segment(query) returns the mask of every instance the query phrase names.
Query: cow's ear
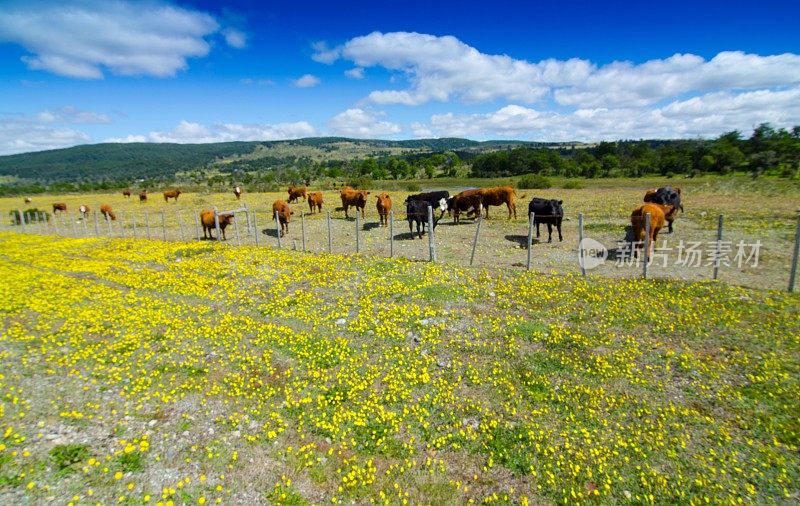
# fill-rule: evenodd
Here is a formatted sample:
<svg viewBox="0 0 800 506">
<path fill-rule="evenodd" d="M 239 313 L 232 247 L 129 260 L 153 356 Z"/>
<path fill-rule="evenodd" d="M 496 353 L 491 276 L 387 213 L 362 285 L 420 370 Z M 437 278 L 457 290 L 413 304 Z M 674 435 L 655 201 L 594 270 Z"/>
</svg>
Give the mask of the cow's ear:
<svg viewBox="0 0 800 506">
<path fill-rule="evenodd" d="M 563 200 L 560 200 L 558 201 L 559 205 L 563 204 Z"/>
<path fill-rule="evenodd" d="M 680 195 L 681 193 L 681 189 L 677 187 L 673 189 Z"/>
</svg>

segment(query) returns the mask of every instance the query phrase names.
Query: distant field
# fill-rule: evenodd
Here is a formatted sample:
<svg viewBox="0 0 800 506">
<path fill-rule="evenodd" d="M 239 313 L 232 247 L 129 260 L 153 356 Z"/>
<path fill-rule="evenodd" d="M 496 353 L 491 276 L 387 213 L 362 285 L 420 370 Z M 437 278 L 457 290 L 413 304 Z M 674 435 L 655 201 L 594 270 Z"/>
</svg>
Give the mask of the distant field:
<svg viewBox="0 0 800 506">
<path fill-rule="evenodd" d="M 630 224 L 630 211 L 641 202 L 644 189 L 667 184 L 683 187 L 685 212 L 678 216 L 673 235 L 661 234 L 659 245 L 663 256 L 650 270 L 650 276 L 703 281 L 711 277 L 713 268 L 709 262 L 716 235 L 717 215 L 724 214 L 723 240 L 729 242 L 728 262 L 720 267 L 720 279 L 730 283 L 760 288 L 786 289 L 800 201 L 800 183 L 769 178 L 754 182 L 747 178 L 709 179 L 635 179 L 580 180 L 581 189 L 516 190 L 519 195 L 517 220 L 508 221 L 506 208 L 491 207 L 490 219 L 483 224 L 474 263 L 481 266 L 523 268 L 526 262 L 527 204 L 532 196 L 563 199 L 566 217 L 563 228 L 564 242 L 546 243 L 547 233 L 532 248 L 532 269 L 541 272 L 577 273 L 578 213 L 584 213 L 586 237 L 598 240 L 609 249 L 615 249 L 625 237 L 625 227 Z M 137 236 L 144 237 L 145 219 L 149 220 L 152 238 L 163 239 L 162 211 L 168 240 L 191 240 L 196 237 L 195 218 L 200 209 L 216 206 L 223 211 L 247 204 L 257 219 L 259 245 L 278 246 L 270 205 L 277 199 L 286 199 L 286 193 L 248 193 L 237 203 L 232 193 L 189 193 L 181 195 L 178 202 L 165 203 L 160 193 L 151 192 L 148 202 L 141 205 L 136 195 L 126 200 L 120 193 L 71 195 L 36 195 L 31 206 L 51 211 L 54 201 L 67 203 L 69 210 L 68 218 L 61 215 L 56 222 L 62 234 L 83 236 L 95 234 L 93 219 L 81 222 L 76 210 L 82 203 L 97 211 L 101 203 L 110 203 L 121 218 L 110 227 L 114 237 L 133 237 L 135 219 Z M 470 219 L 457 226 L 446 216 L 436 229 L 437 259 L 455 265 L 468 265 L 476 226 Z M 408 182 L 377 182 L 376 186 L 387 188 L 395 203 L 394 255 L 417 260 L 428 259 L 428 240 L 410 239 L 402 202 L 409 193 L 405 188 Z M 337 191 L 324 191 L 324 212 L 332 211 L 332 248 L 334 253 L 354 253 L 356 249 L 354 213 L 345 221 L 343 212 L 334 209 L 341 205 Z M 361 253 L 388 257 L 390 248 L 388 230 L 379 228 L 375 203 L 372 194 L 360 229 Z M 327 251 L 328 246 L 325 213 L 306 216 L 306 248 L 313 252 Z M 420 182 L 422 189 L 448 189 L 454 192 L 467 187 L 507 184 L 510 179 L 436 179 Z M 589 275 L 632 278 L 641 275 L 641 268 L 611 258 Z M 309 212 L 306 203 L 292 204 L 295 211 L 288 236 L 283 241 L 283 248 L 302 248 L 300 211 Z M 702 251 L 700 262 L 682 265 L 677 262 L 682 249 L 693 244 Z M 21 198 L 0 198 L 0 212 L 5 218 L 11 210 L 25 208 Z M 239 219 L 240 243 L 255 244 L 257 235 L 247 227 L 243 216 Z M 743 262 L 735 257 L 741 242 L 744 253 L 751 253 L 759 243 L 757 261 Z M 101 223 L 99 228 L 102 235 L 108 235 L 108 225 Z M 235 243 L 235 230 L 229 230 L 228 239 Z"/>
<path fill-rule="evenodd" d="M 0 503 L 115 504 L 336 504 L 341 503 L 432 504 L 665 503 L 796 504 L 799 495 L 800 296 L 741 288 L 721 284 L 609 279 L 527 273 L 519 269 L 472 269 L 398 259 L 304 253 L 194 241 L 190 243 L 98 238 L 70 239 L 0 232 L 0 428 Z"/>
</svg>

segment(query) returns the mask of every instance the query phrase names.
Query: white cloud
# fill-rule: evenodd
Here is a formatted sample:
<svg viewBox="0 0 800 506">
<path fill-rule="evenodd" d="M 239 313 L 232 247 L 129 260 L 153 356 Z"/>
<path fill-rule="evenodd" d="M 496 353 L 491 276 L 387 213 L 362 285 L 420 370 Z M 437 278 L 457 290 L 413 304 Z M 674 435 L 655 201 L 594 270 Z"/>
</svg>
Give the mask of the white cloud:
<svg viewBox="0 0 800 506">
<path fill-rule="evenodd" d="M 686 99 L 673 101 L 663 107 L 651 108 L 642 107 L 618 108 L 583 108 L 568 112 L 545 111 L 516 105 L 509 105 L 493 112 L 482 114 L 440 114 L 432 116 L 429 123 L 412 123 L 412 131 L 416 137 L 466 137 L 478 139 L 499 138 L 512 138 L 543 141 L 587 141 L 650 138 L 677 138 L 714 137 L 731 130 L 738 130 L 748 135 L 754 126 L 767 121 L 777 128 L 789 128 L 800 123 L 800 86 L 781 91 L 761 90 L 740 93 L 726 92 L 715 92 Z"/>
<path fill-rule="evenodd" d="M 239 30 L 231 28 L 225 28 L 222 32 L 227 44 L 232 47 L 237 49 L 241 49 L 247 47 L 247 37 L 245 33 Z"/>
<path fill-rule="evenodd" d="M 59 123 L 82 124 L 108 124 L 112 122 L 111 118 L 107 115 L 88 111 L 81 111 L 71 106 L 65 106 L 58 109 L 54 112 L 47 110 L 42 112 L 37 115 L 37 119 L 44 123 Z"/>
<path fill-rule="evenodd" d="M 276 84 L 273 80 L 267 79 L 262 79 L 244 78 L 240 80 L 240 84 L 247 85 L 251 85 L 268 86 Z"/>
<path fill-rule="evenodd" d="M 329 64 L 337 60 L 340 56 L 341 48 L 329 48 L 324 41 L 318 41 L 311 45 L 316 52 L 312 55 L 312 59 L 320 63 Z"/>
<path fill-rule="evenodd" d="M 0 41 L 18 43 L 31 52 L 22 59 L 31 69 L 42 70 L 69 77 L 89 79 L 101 79 L 105 71 L 121 75 L 145 75 L 159 77 L 173 76 L 179 71 L 187 68 L 187 59 L 207 56 L 210 46 L 205 38 L 217 32 L 220 26 L 212 16 L 156 0 L 145 2 L 134 2 L 123 0 L 85 0 L 74 2 L 34 1 L 7 3 L 0 13 Z M 230 31 L 224 35 L 232 46 L 245 41 L 242 32 Z"/>
<path fill-rule="evenodd" d="M 68 128 L 55 128 L 41 124 L 41 118 L 9 118 L 0 118 L 0 155 L 7 155 L 26 152 L 63 148 L 89 142 L 90 138 L 86 133 Z"/>
<path fill-rule="evenodd" d="M 317 85 L 321 82 L 319 78 L 310 74 L 306 74 L 294 81 L 294 86 L 304 88 L 309 87 L 313 87 Z"/>
<path fill-rule="evenodd" d="M 348 77 L 354 79 L 363 79 L 364 77 L 364 70 L 366 70 L 362 67 L 356 67 L 345 71 L 344 74 Z"/>
<path fill-rule="evenodd" d="M 373 138 L 401 133 L 402 129 L 399 125 L 386 121 L 382 121 L 383 113 L 373 113 L 357 108 L 351 108 L 331 118 L 327 125 L 334 135 L 339 135 L 348 137 L 367 138 Z"/>
<path fill-rule="evenodd" d="M 230 123 L 220 124 L 209 127 L 201 124 L 182 120 L 178 126 L 168 132 L 154 131 L 146 135 L 131 135 L 120 138 L 110 138 L 105 142 L 145 142 L 168 143 L 202 143 L 293 139 L 318 135 L 315 129 L 310 123 L 304 121 L 289 123 L 267 124 L 253 124 L 249 125 Z"/>
<path fill-rule="evenodd" d="M 453 100 L 472 103 L 500 100 L 525 103 L 543 103 L 552 98 L 562 105 L 577 108 L 595 108 L 640 107 L 678 99 L 687 95 L 736 90 L 774 89 L 800 84 L 800 55 L 790 53 L 768 56 L 763 56 L 734 51 L 721 52 L 709 61 L 693 54 L 677 54 L 664 59 L 656 59 L 639 64 L 615 61 L 602 67 L 582 59 L 559 60 L 549 59 L 534 63 L 504 55 L 487 55 L 453 37 L 404 32 L 384 33 L 375 32 L 355 38 L 332 50 L 323 43 L 318 43 L 314 60 L 330 63 L 340 58 L 353 62 L 359 68 L 382 67 L 405 77 L 406 86 L 399 89 L 373 90 L 368 97 L 370 101 L 380 104 L 420 105 L 432 101 L 447 102 Z"/>
</svg>

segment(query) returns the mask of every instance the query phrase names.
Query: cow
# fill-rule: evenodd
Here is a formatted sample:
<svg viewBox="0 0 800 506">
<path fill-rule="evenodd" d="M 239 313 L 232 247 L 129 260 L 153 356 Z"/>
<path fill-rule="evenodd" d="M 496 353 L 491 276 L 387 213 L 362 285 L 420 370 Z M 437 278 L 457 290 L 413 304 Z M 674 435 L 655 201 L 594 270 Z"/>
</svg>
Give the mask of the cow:
<svg viewBox="0 0 800 506">
<path fill-rule="evenodd" d="M 29 197 L 25 197 L 24 199 L 24 203 L 27 204 L 28 204 L 32 203 L 32 199 Z"/>
<path fill-rule="evenodd" d="M 106 204 L 101 204 L 100 209 L 100 211 L 104 216 L 107 222 L 109 220 L 116 220 L 116 217 L 110 205 Z"/>
<path fill-rule="evenodd" d="M 363 218 L 368 196 L 371 192 L 364 190 L 356 190 L 348 186 L 341 190 L 340 195 L 346 218 L 349 218 L 348 209 L 351 205 L 356 208 L 357 212 L 360 211 Z"/>
<path fill-rule="evenodd" d="M 406 201 L 406 214 L 412 239 L 414 235 L 413 228 L 413 223 L 416 223 L 418 237 L 421 239 L 425 231 L 425 226 L 428 221 L 428 210 L 430 206 L 428 202 L 416 200 Z M 438 220 L 434 218 L 433 223 L 434 230 L 438 222 Z"/>
<path fill-rule="evenodd" d="M 177 190 L 172 190 L 164 192 L 163 195 L 166 203 L 167 202 L 168 202 L 170 198 L 174 198 L 176 203 L 178 199 L 178 196 L 182 193 L 180 189 L 175 189 Z"/>
<path fill-rule="evenodd" d="M 323 203 L 323 196 L 322 192 L 313 192 L 309 193 L 307 199 L 310 211 L 313 215 L 316 207 L 317 212 L 321 212 Z"/>
<path fill-rule="evenodd" d="M 202 210 L 200 214 L 200 219 L 203 229 L 204 239 L 215 239 L 211 230 L 216 228 L 213 210 Z M 234 221 L 234 214 L 218 214 L 218 221 L 223 240 L 226 240 L 225 233 L 226 227 Z"/>
<path fill-rule="evenodd" d="M 673 224 L 678 210 L 684 211 L 681 201 L 681 188 L 674 188 L 667 186 L 649 190 L 645 194 L 643 201 L 646 202 L 672 206 L 672 210 L 665 217 L 668 224 L 668 233 L 673 233 Z"/>
<path fill-rule="evenodd" d="M 128 189 L 127 189 L 122 192 L 122 194 L 123 196 L 129 198 L 131 197 L 131 191 Z"/>
<path fill-rule="evenodd" d="M 666 216 L 675 209 L 673 206 L 654 203 L 645 203 L 634 210 L 631 215 L 631 221 L 634 243 L 637 249 L 643 245 L 646 234 L 646 214 L 650 213 L 650 225 L 649 244 L 650 254 L 652 254 L 659 232 L 663 227 L 666 221 Z"/>
<path fill-rule="evenodd" d="M 90 211 L 90 209 L 89 207 L 85 205 L 81 205 L 79 208 L 79 211 L 83 218 L 85 219 Z"/>
<path fill-rule="evenodd" d="M 139 193 L 139 199 L 140 203 L 143 202 L 145 202 L 147 199 L 147 192 L 148 191 L 144 190 Z"/>
<path fill-rule="evenodd" d="M 447 199 L 447 210 L 452 212 L 455 224 L 459 222 L 461 212 L 468 212 L 468 216 L 473 215 L 476 217 L 480 216 L 480 212 L 483 205 L 483 198 L 480 189 L 464 190 L 453 197 Z"/>
<path fill-rule="evenodd" d="M 482 197 L 482 203 L 486 213 L 486 218 L 489 218 L 489 206 L 499 206 L 505 204 L 507 207 L 509 215 L 509 221 L 512 217 L 512 211 L 514 219 L 517 217 L 515 199 L 517 196 L 515 190 L 509 186 L 480 189 L 480 193 Z M 525 198 L 524 194 L 519 198 Z"/>
<path fill-rule="evenodd" d="M 540 224 L 543 223 L 547 225 L 548 233 L 548 243 L 552 242 L 552 228 L 554 224 L 558 230 L 559 241 L 563 241 L 561 227 L 564 214 L 562 205 L 564 200 L 548 199 L 537 198 L 535 197 L 529 202 L 528 209 L 528 214 L 534 213 L 534 224 L 536 227 L 536 237 L 540 238 Z"/>
<path fill-rule="evenodd" d="M 294 185 L 290 185 L 288 189 L 289 198 L 288 199 L 288 203 L 296 202 L 301 196 L 305 200 L 307 193 L 307 189 L 305 186 L 301 187 L 297 187 Z"/>
<path fill-rule="evenodd" d="M 67 207 L 65 203 L 54 203 L 53 206 L 53 211 L 54 215 L 57 211 L 65 212 L 67 211 Z"/>
<path fill-rule="evenodd" d="M 448 209 L 447 202 L 450 197 L 449 191 L 436 191 L 416 194 L 408 196 L 405 201 L 405 204 L 413 200 L 424 201 L 431 205 L 433 209 L 439 208 L 441 212 L 440 219 Z"/>
<path fill-rule="evenodd" d="M 280 227 L 279 233 L 281 238 L 288 233 L 288 225 L 290 221 L 290 218 L 293 212 L 288 204 L 280 199 L 274 202 L 272 207 L 273 211 L 273 215 L 277 214 Z"/>
<path fill-rule="evenodd" d="M 242 190 L 240 186 L 236 186 L 233 191 L 234 191 L 234 194 L 237 200 L 241 200 L 240 199 L 242 193 Z"/>
<path fill-rule="evenodd" d="M 376 195 L 377 201 L 376 205 L 379 217 L 379 226 L 388 226 L 388 216 L 392 206 L 391 197 L 385 192 L 383 192 L 378 195 Z"/>
</svg>

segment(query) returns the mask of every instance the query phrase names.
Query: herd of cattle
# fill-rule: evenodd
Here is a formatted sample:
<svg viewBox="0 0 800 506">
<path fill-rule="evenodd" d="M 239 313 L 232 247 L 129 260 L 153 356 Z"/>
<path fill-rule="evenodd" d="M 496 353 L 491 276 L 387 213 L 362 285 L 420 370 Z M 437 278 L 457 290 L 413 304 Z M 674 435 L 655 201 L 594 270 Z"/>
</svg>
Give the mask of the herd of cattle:
<svg viewBox="0 0 800 506">
<path fill-rule="evenodd" d="M 468 218 L 478 219 L 483 211 L 488 219 L 490 206 L 506 206 L 509 220 L 517 217 L 516 199 L 526 197 L 517 195 L 516 190 L 508 185 L 491 188 L 468 189 L 451 196 L 448 191 L 432 191 L 408 196 L 404 202 L 410 234 L 414 238 L 414 223 L 419 239 L 424 234 L 426 225 L 430 222 L 434 228 L 447 212 L 456 223 L 460 223 L 462 213 Z M 648 229 L 652 249 L 662 228 L 667 224 L 669 233 L 673 233 L 673 224 L 678 210 L 683 211 L 680 188 L 663 187 L 646 191 L 643 203 L 631 213 L 633 240 L 638 244 L 644 243 Z M 559 241 L 563 241 L 561 226 L 564 217 L 563 200 L 533 197 L 528 204 L 528 215 L 533 215 L 533 223 L 536 227 L 536 237 L 540 238 L 540 225 L 547 225 L 548 242 L 552 242 L 552 229 L 556 227 Z M 288 189 L 288 201 L 277 200 L 273 203 L 272 211 L 279 223 L 281 236 L 287 235 L 289 223 L 294 212 L 288 204 L 303 200 L 308 202 L 310 213 L 321 212 L 324 202 L 323 193 L 319 191 L 309 192 L 307 188 L 291 185 Z M 351 206 L 364 218 L 370 192 L 346 186 L 340 189 L 341 208 L 348 219 Z M 199 214 L 205 238 L 213 239 L 212 230 L 218 226 L 224 240 L 226 227 L 234 221 L 233 213 L 217 213 L 216 218 L 213 210 L 204 210 Z M 376 207 L 379 218 L 379 227 L 388 226 L 388 217 L 392 207 L 392 200 L 388 193 L 382 192 L 376 195 Z M 106 219 L 115 220 L 116 216 L 109 204 L 101 204 L 100 211 Z M 181 189 L 163 191 L 165 202 L 172 198 L 177 202 Z M 67 212 L 66 203 L 53 203 L 53 212 Z M 85 219 L 89 211 L 89 206 L 81 205 L 78 210 Z M 233 192 L 237 200 L 241 199 L 242 187 L 236 186 Z M 147 193 L 145 189 L 139 195 L 140 202 L 147 201 Z M 126 189 L 121 193 L 126 197 L 131 197 L 131 191 Z M 32 199 L 25 197 L 25 204 L 30 203 Z M 649 213 L 650 219 L 649 228 L 646 217 Z"/>
</svg>

